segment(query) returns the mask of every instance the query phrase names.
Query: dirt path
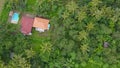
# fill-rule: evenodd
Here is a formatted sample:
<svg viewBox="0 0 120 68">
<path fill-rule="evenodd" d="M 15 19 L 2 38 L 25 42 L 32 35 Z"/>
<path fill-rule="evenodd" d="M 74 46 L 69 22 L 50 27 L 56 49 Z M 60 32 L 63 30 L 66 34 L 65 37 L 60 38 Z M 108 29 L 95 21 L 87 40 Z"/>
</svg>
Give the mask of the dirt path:
<svg viewBox="0 0 120 68">
<path fill-rule="evenodd" d="M 5 0 L 0 0 L 0 13 L 1 13 Z"/>
</svg>

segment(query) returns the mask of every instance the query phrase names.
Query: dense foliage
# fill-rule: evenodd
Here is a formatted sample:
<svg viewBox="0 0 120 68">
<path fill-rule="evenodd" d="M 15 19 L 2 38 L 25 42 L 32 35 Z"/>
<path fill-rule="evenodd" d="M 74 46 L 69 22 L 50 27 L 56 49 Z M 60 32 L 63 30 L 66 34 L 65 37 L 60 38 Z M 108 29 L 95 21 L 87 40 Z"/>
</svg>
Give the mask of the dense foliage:
<svg viewBox="0 0 120 68">
<path fill-rule="evenodd" d="M 1 13 L 0 18 L 0 68 L 119 68 L 120 66 L 120 0 L 6 0 L 6 2 Z M 20 33 L 20 26 L 19 24 L 15 25 L 10 23 L 7 21 L 9 12 L 11 10 L 16 10 L 20 12 L 21 14 L 24 13 L 29 13 L 33 14 L 37 16 L 42 16 L 51 20 L 50 21 L 51 26 L 50 30 L 44 33 L 40 33 L 40 34 L 33 29 L 33 35 L 31 36 L 25 36 Z M 10 55 L 13 51 L 15 55 L 13 58 L 10 58 Z M 104 47 L 104 42 L 108 42 L 108 47 Z"/>
</svg>

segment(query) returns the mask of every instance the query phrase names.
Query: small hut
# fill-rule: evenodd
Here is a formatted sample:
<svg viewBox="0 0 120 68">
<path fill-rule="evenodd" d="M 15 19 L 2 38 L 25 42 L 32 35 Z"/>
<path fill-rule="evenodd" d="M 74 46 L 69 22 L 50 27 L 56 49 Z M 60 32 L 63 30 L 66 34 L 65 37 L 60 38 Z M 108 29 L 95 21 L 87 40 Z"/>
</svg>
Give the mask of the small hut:
<svg viewBox="0 0 120 68">
<path fill-rule="evenodd" d="M 108 42 L 104 42 L 104 45 L 103 43 L 104 48 L 106 48 L 110 45 L 109 44 Z"/>
</svg>

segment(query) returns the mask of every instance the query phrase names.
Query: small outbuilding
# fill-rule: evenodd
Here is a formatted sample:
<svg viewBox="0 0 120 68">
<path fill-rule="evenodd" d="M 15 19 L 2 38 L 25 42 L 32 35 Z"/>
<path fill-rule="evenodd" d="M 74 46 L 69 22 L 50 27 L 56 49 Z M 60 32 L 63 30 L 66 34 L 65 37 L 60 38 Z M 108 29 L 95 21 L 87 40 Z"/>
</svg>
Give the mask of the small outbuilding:
<svg viewBox="0 0 120 68">
<path fill-rule="evenodd" d="M 106 48 L 110 45 L 109 44 L 108 42 L 104 42 L 104 45 L 103 43 L 104 48 Z"/>
<path fill-rule="evenodd" d="M 36 17 L 34 19 L 33 27 L 35 27 L 36 31 L 43 32 L 46 30 L 49 30 L 50 27 L 49 20 L 44 18 Z"/>
<path fill-rule="evenodd" d="M 21 19 L 21 32 L 25 35 L 31 35 L 32 33 L 31 32 L 33 25 L 34 18 L 24 15 L 23 15 Z"/>
</svg>

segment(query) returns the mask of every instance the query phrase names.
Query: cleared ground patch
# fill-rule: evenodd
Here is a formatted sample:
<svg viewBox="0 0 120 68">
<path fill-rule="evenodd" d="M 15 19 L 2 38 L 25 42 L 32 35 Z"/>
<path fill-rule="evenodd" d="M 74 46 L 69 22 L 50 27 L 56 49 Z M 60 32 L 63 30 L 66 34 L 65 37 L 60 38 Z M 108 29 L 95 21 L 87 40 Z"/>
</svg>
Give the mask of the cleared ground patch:
<svg viewBox="0 0 120 68">
<path fill-rule="evenodd" d="M 3 5 L 4 5 L 5 0 L 0 0 L 0 13 L 1 13 Z"/>
</svg>

